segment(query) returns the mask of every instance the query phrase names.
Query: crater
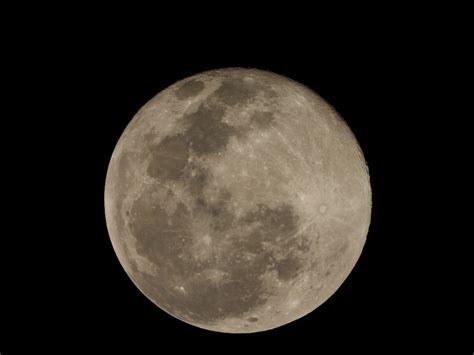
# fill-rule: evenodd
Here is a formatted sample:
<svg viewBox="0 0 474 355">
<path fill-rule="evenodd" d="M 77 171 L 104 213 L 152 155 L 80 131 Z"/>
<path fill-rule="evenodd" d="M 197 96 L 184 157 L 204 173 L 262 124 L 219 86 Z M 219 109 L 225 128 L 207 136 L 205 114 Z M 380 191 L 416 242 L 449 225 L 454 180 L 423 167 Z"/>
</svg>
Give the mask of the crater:
<svg viewBox="0 0 474 355">
<path fill-rule="evenodd" d="M 203 82 L 195 79 L 193 79 L 188 81 L 181 85 L 181 87 L 177 90 L 176 90 L 175 94 L 178 99 L 183 100 L 193 97 L 197 95 L 203 90 L 205 86 Z"/>
<path fill-rule="evenodd" d="M 258 318 L 256 317 L 250 317 L 246 319 L 248 322 L 257 322 L 258 320 Z"/>
<path fill-rule="evenodd" d="M 150 177 L 165 180 L 175 180 L 181 177 L 182 172 L 188 161 L 189 155 L 189 151 L 184 141 L 179 136 L 165 137 L 162 142 L 150 148 L 151 156 L 147 171 Z"/>
</svg>

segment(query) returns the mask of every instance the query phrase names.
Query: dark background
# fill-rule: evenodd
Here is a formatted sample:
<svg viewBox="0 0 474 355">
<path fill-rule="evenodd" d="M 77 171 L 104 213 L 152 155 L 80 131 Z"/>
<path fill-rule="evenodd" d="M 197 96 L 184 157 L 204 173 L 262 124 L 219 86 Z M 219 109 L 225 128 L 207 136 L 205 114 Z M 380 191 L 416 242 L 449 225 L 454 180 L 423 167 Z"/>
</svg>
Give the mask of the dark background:
<svg viewBox="0 0 474 355">
<path fill-rule="evenodd" d="M 182 33 L 168 27 L 146 31 L 147 35 L 131 35 L 125 21 L 122 31 L 106 27 L 86 32 L 87 23 L 62 36 L 63 24 L 11 40 L 14 49 L 5 71 L 12 79 L 11 119 L 4 123 L 5 174 L 15 188 L 6 188 L 9 232 L 2 236 L 2 272 L 0 353 L 22 353 L 25 347 L 47 351 L 82 348 L 92 353 L 98 346 L 141 349 L 164 353 L 181 350 L 216 352 L 229 350 L 273 352 L 288 347 L 293 351 L 339 349 L 424 349 L 446 345 L 451 353 L 466 341 L 466 309 L 460 307 L 455 278 L 446 268 L 449 243 L 442 242 L 443 233 L 435 206 L 443 190 L 430 172 L 433 161 L 446 159 L 434 118 L 426 109 L 437 99 L 426 90 L 437 87 L 440 74 L 432 76 L 431 32 L 424 31 L 404 33 L 393 23 L 385 28 L 383 19 L 367 28 L 349 27 L 338 33 L 331 26 L 319 32 L 310 21 L 263 23 L 246 31 L 240 23 L 238 32 L 224 20 L 208 30 L 190 28 Z M 108 162 L 118 138 L 137 110 L 157 93 L 180 79 L 205 70 L 237 66 L 269 70 L 284 75 L 308 86 L 329 102 L 341 114 L 357 137 L 369 166 L 373 196 L 372 222 L 365 247 L 358 263 L 346 281 L 328 301 L 306 317 L 271 331 L 246 335 L 232 335 L 209 332 L 178 321 L 155 306 L 132 284 L 116 258 L 106 230 L 103 205 L 103 193 Z"/>
</svg>

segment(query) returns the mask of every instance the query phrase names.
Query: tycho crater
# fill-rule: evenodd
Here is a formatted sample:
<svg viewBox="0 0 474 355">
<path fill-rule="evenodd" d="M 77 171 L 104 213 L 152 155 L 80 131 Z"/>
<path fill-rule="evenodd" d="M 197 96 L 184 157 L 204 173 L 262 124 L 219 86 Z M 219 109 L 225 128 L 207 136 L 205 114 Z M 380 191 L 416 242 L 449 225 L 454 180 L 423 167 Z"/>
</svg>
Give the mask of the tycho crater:
<svg viewBox="0 0 474 355">
<path fill-rule="evenodd" d="M 370 224 L 371 192 L 368 171 L 363 155 L 355 138 L 341 117 L 323 99 L 306 87 L 277 74 L 253 69 L 230 68 L 202 73 L 178 82 L 161 92 L 142 107 L 126 128 L 115 148 L 108 169 L 105 188 L 105 208 L 107 225 L 114 250 L 128 275 L 139 289 L 162 310 L 187 323 L 214 331 L 233 333 L 247 333 L 268 330 L 291 322 L 313 311 L 334 293 L 352 270 L 361 253 Z"/>
</svg>

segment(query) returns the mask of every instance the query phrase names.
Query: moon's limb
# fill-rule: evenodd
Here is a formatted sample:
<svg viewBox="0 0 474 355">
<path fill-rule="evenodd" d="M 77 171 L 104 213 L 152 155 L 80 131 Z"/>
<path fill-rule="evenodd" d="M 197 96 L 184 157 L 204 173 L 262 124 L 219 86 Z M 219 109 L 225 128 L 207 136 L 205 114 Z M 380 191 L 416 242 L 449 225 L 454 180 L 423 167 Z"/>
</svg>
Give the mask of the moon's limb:
<svg viewBox="0 0 474 355">
<path fill-rule="evenodd" d="M 211 330 L 234 333 L 262 331 L 280 326 L 299 318 L 312 311 L 334 293 L 351 271 L 362 250 L 370 221 L 371 196 L 368 172 L 361 150 L 347 125 L 325 101 L 303 86 L 273 73 L 244 69 L 226 69 L 203 73 L 174 84 L 149 101 L 137 114 L 123 133 L 113 153 L 106 180 L 105 205 L 107 224 L 114 249 L 126 272 L 141 291 L 160 308 L 185 322 Z"/>
</svg>

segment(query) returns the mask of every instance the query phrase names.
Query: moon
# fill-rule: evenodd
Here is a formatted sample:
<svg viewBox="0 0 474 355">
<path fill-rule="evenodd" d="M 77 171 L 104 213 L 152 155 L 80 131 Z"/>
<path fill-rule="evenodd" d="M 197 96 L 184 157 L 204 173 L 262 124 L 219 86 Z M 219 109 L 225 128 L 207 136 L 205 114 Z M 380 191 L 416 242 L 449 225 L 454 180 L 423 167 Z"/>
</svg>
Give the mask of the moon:
<svg viewBox="0 0 474 355">
<path fill-rule="evenodd" d="M 209 330 L 228 333 L 252 333 L 276 328 L 296 320 L 315 310 L 337 290 L 354 267 L 362 251 L 369 228 L 371 212 L 371 190 L 368 168 L 358 142 L 347 125 L 333 108 L 309 88 L 280 75 L 255 69 L 227 68 L 201 73 L 175 83 L 154 97 L 140 109 L 125 129 L 114 150 L 108 168 L 105 186 L 105 215 L 111 242 L 121 264 L 138 289 L 162 310 L 186 323 Z"/>
</svg>

